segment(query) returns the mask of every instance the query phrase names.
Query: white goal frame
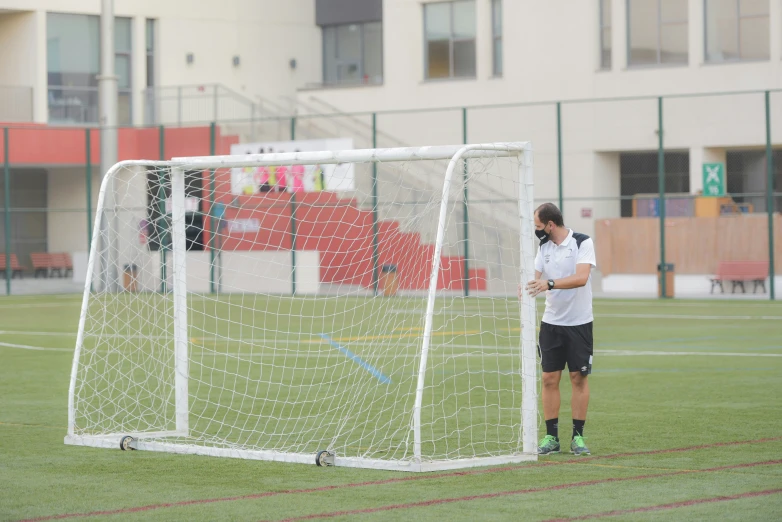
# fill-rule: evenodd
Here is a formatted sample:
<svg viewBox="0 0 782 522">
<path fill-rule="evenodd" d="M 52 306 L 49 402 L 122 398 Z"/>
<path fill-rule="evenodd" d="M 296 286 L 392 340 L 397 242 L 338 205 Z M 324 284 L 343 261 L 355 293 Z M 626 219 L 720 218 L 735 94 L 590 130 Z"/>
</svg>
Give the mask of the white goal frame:
<svg viewBox="0 0 782 522">
<path fill-rule="evenodd" d="M 538 416 L 538 377 L 535 300 L 525 292 L 521 293 L 521 385 L 522 451 L 516 454 L 447 460 L 426 460 L 421 453 L 421 415 L 427 360 L 431 339 L 442 243 L 447 221 L 448 197 L 454 171 L 460 161 L 473 158 L 516 157 L 518 161 L 518 212 L 521 254 L 520 276 L 534 274 L 533 175 L 533 150 L 531 142 L 502 142 L 465 145 L 310 152 L 174 158 L 170 161 L 124 161 L 116 164 L 104 176 L 100 188 L 75 349 L 70 378 L 68 400 L 68 426 L 64 444 L 106 448 L 131 449 L 297 463 L 316 464 L 316 454 L 222 448 L 154 440 L 166 437 L 187 437 L 189 433 L 189 351 L 186 271 L 185 206 L 185 170 L 210 170 L 249 166 L 316 165 L 345 163 L 404 162 L 427 160 L 449 160 L 443 185 L 434 255 L 432 260 L 413 414 L 410 424 L 414 443 L 413 459 L 400 461 L 351 457 L 329 454 L 323 463 L 337 466 L 420 472 L 524 462 L 537 460 Z M 112 199 L 112 183 L 118 172 L 127 167 L 154 167 L 171 169 L 172 254 L 173 258 L 174 372 L 176 430 L 166 431 L 88 435 L 77 434 L 75 396 L 80 358 L 84 341 L 85 325 L 100 246 L 99 236 L 106 212 L 101 212 Z"/>
</svg>

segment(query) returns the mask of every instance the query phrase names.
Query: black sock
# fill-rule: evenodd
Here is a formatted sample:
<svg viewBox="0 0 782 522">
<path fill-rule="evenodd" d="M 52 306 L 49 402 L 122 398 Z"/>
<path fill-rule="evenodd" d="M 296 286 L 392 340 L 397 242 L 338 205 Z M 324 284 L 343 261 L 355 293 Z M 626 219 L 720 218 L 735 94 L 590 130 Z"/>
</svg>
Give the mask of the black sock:
<svg viewBox="0 0 782 522">
<path fill-rule="evenodd" d="M 550 435 L 554 437 L 558 440 L 558 418 L 553 418 L 555 419 L 550 419 L 545 421 L 546 423 L 547 435 Z"/>
<path fill-rule="evenodd" d="M 573 419 L 573 437 L 578 436 L 583 436 L 584 427 L 585 423 L 585 420 L 579 420 Z"/>
</svg>

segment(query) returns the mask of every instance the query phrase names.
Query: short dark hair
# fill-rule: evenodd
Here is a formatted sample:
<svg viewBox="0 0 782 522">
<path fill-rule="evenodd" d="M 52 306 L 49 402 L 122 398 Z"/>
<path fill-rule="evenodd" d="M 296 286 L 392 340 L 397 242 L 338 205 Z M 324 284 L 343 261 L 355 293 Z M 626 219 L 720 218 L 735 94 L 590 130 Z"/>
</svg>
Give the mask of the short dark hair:
<svg viewBox="0 0 782 522">
<path fill-rule="evenodd" d="M 552 203 L 548 202 L 541 205 L 535 210 L 541 223 L 546 224 L 551 220 L 557 227 L 563 227 L 564 223 L 562 214 L 559 208 Z"/>
</svg>

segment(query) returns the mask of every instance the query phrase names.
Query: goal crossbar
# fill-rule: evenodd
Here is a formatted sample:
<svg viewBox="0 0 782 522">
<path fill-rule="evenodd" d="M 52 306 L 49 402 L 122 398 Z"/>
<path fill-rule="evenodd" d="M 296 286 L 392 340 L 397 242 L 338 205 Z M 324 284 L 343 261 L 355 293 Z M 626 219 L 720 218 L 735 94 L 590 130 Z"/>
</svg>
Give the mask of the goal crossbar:
<svg viewBox="0 0 782 522">
<path fill-rule="evenodd" d="M 532 151 L 531 142 L 501 142 L 496 143 L 461 145 L 373 149 L 287 153 L 251 154 L 244 156 L 235 156 L 179 157 L 173 158 L 172 162 L 195 168 L 213 169 L 239 167 L 250 163 L 260 166 L 287 165 L 294 164 L 307 165 L 339 163 L 419 161 L 430 160 L 449 160 L 458 154 L 465 159 L 480 157 L 505 157 L 516 156 L 526 150 Z"/>
</svg>

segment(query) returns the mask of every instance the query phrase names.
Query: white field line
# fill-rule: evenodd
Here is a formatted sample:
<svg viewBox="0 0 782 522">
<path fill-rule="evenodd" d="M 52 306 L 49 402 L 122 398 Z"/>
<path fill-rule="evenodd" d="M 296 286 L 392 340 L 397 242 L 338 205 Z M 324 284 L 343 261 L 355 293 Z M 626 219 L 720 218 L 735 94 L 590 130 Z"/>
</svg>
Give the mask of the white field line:
<svg viewBox="0 0 782 522">
<path fill-rule="evenodd" d="M 716 356 L 731 357 L 782 357 L 782 353 L 748 353 L 726 352 L 666 352 L 607 350 L 595 350 L 595 354 L 609 357 L 616 356 L 707 356 L 712 357 Z M 287 353 L 245 353 L 241 352 L 227 353 L 205 352 L 197 352 L 190 354 L 204 357 L 269 358 L 302 357 L 301 352 Z M 464 358 L 477 357 L 486 359 L 497 358 L 520 358 L 520 353 L 499 353 L 495 352 L 489 353 L 484 352 L 476 353 L 447 353 L 437 350 L 433 350 L 429 353 L 429 357 L 456 358 Z M 392 359 L 414 358 L 415 354 L 407 352 L 399 355 L 389 354 L 361 354 L 369 360 L 382 359 Z M 320 359 L 327 358 L 342 358 L 337 354 L 331 354 L 327 352 L 305 352 Z"/>
<path fill-rule="evenodd" d="M 782 316 L 760 316 L 738 315 L 698 315 L 676 314 L 633 314 L 605 313 L 595 313 L 593 317 L 600 318 L 629 318 L 652 319 L 719 320 L 778 320 L 782 321 Z M 471 310 L 451 310 L 435 312 L 435 316 L 440 315 L 451 316 L 469 314 L 482 314 L 487 319 L 509 317 L 517 317 L 516 313 L 507 313 L 507 316 L 501 312 L 488 310 Z M 389 314 L 410 315 L 416 315 L 424 313 L 418 310 L 393 309 L 384 312 Z"/>
<path fill-rule="evenodd" d="M 655 351 L 642 351 L 620 350 L 595 350 L 596 353 L 608 356 L 665 356 L 669 355 L 674 356 L 708 356 L 745 357 L 782 357 L 782 353 L 765 353 L 743 352 L 693 352 L 679 351 L 675 352 L 663 351 L 659 352 Z"/>
<path fill-rule="evenodd" d="M 520 355 L 510 347 L 492 347 L 498 351 L 487 352 L 485 346 L 479 345 L 446 345 L 441 348 L 437 347 L 432 350 L 429 355 L 448 358 L 474 357 L 487 358 L 509 357 L 516 358 Z M 782 353 L 724 352 L 689 352 L 612 350 L 598 350 L 594 353 L 606 356 L 686 356 L 759 357 L 782 357 Z M 203 351 L 191 351 L 191 356 L 199 355 L 203 357 L 234 357 L 257 358 L 273 358 L 300 357 L 304 355 L 310 355 L 320 358 L 332 358 L 345 359 L 341 355 L 329 351 L 291 350 L 275 353 L 215 352 Z M 71 348 L 55 348 L 24 345 L 0 342 L 0 347 L 40 351 L 49 351 L 72 352 Z M 393 359 L 415 357 L 415 353 L 406 352 L 399 354 L 363 354 L 372 359 Z M 463 348 L 476 351 L 480 353 L 450 353 L 442 351 L 453 348 Z M 396 347 L 412 347 L 416 349 L 417 345 L 396 345 Z M 267 346 L 259 346 L 259 348 L 274 348 Z M 99 353 L 111 353 L 105 351 Z"/>
<path fill-rule="evenodd" d="M 747 353 L 725 352 L 675 352 L 627 351 L 595 350 L 595 353 L 604 356 L 697 356 L 752 357 L 782 357 L 782 353 Z M 231 353 L 197 352 L 192 354 L 204 357 L 235 357 L 258 358 L 280 358 L 300 356 L 298 352 L 294 354 L 246 353 L 239 352 Z M 435 350 L 429 353 L 429 357 L 458 358 L 472 357 L 489 358 L 518 358 L 520 354 L 508 353 L 445 353 Z M 414 357 L 414 354 L 406 353 L 398 355 L 389 354 L 377 355 L 362 354 L 371 360 L 378 359 L 392 359 Z M 309 352 L 316 358 L 339 358 L 337 354 L 330 354 L 326 352 Z"/>
<path fill-rule="evenodd" d="M 65 348 L 59 348 L 41 347 L 26 345 L 17 344 L 0 342 L 0 347 L 40 351 L 60 351 L 73 352 L 73 349 Z"/>
<path fill-rule="evenodd" d="M 662 302 L 655 300 L 635 300 L 605 299 L 595 299 L 596 306 L 616 306 L 627 307 L 627 306 L 668 308 L 673 307 L 696 308 L 700 307 L 704 308 L 708 308 L 716 306 L 724 306 L 757 307 L 782 306 L 778 301 L 771 301 L 767 299 L 761 302 L 755 301 L 749 301 L 742 299 L 738 299 L 734 301 L 727 299 L 712 300 L 707 302 L 703 301 L 666 301 Z"/>
<path fill-rule="evenodd" d="M 95 338 L 128 339 L 159 340 L 168 340 L 173 342 L 173 332 L 167 335 L 121 334 L 95 333 L 89 332 L 85 334 L 85 339 Z M 0 330 L 0 335 L 36 336 L 69 337 L 76 338 L 77 334 L 75 331 L 69 332 L 23 331 Z"/>
<path fill-rule="evenodd" d="M 5 304 L 0 304 L 0 309 L 8 309 L 31 308 L 44 308 L 67 307 L 72 307 L 78 304 L 76 300 L 72 302 L 50 303 L 39 303 L 35 304 L 31 303 Z"/>
<path fill-rule="evenodd" d="M 45 331 L 34 331 L 12 330 L 0 330 L 0 335 L 10 335 L 33 336 L 67 336 L 76 337 L 76 332 L 67 332 Z"/>
<path fill-rule="evenodd" d="M 662 319 L 697 320 L 706 320 L 729 321 L 735 320 L 740 321 L 778 321 L 782 320 L 782 316 L 770 316 L 764 315 L 760 316 L 744 315 L 699 315 L 677 314 L 644 314 L 622 313 L 596 313 L 593 317 L 600 318 Z"/>
</svg>

